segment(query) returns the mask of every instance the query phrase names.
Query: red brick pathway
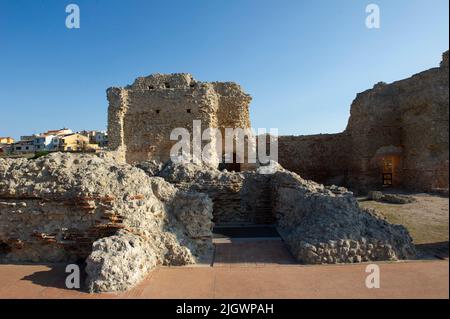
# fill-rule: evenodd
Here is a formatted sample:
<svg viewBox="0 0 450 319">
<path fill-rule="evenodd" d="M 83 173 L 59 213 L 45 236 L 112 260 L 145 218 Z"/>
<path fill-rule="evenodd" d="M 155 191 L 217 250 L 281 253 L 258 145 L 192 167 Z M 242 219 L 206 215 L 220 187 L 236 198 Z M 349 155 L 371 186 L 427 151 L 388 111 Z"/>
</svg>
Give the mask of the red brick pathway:
<svg viewBox="0 0 450 319">
<path fill-rule="evenodd" d="M 379 263 L 381 274 L 381 289 L 369 289 L 365 287 L 366 264 L 313 266 L 305 266 L 294 264 L 292 258 L 279 241 L 263 241 L 258 243 L 241 241 L 231 244 L 217 243 L 217 247 L 214 266 L 174 267 L 158 267 L 138 286 L 128 292 L 109 294 L 90 294 L 85 292 L 66 289 L 64 285 L 65 277 L 65 265 L 60 264 L 48 265 L 0 265 L 0 298 L 449 298 L 449 261 L 416 261 L 392 263 Z"/>
</svg>

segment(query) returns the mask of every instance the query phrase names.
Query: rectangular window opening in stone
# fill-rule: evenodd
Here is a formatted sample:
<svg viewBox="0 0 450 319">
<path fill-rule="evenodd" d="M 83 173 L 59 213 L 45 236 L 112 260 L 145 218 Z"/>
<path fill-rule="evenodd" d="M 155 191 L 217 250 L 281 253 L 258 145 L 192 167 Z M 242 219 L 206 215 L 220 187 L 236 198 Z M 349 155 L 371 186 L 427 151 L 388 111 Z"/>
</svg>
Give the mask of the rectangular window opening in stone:
<svg viewBox="0 0 450 319">
<path fill-rule="evenodd" d="M 394 186 L 394 181 L 393 183 L 394 177 L 394 170 L 396 159 L 394 156 L 385 156 L 382 160 L 382 186 L 385 187 L 390 187 Z"/>
</svg>

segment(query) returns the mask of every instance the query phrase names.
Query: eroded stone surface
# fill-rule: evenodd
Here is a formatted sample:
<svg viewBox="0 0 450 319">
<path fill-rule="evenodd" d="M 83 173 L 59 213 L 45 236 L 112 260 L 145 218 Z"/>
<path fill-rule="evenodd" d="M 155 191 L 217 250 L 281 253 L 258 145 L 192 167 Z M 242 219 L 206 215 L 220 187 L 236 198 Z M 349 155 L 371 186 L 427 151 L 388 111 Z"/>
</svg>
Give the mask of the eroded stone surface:
<svg viewBox="0 0 450 319">
<path fill-rule="evenodd" d="M 391 224 L 368 211 L 360 209 L 356 199 L 352 193 L 341 187 L 325 187 L 312 181 L 305 180 L 296 174 L 288 171 L 279 171 L 273 175 L 272 184 L 274 195 L 274 212 L 277 216 L 280 233 L 287 243 L 292 253 L 300 262 L 309 264 L 328 263 L 335 263 L 406 259 L 415 256 L 415 249 L 408 231 L 403 226 Z"/>
<path fill-rule="evenodd" d="M 137 284 L 157 265 L 158 253 L 151 243 L 140 236 L 121 230 L 115 235 L 108 237 L 101 238 L 93 243 L 92 252 L 88 257 L 86 261 L 86 271 L 88 275 L 87 282 L 88 289 L 91 291 L 124 291 Z"/>
<path fill-rule="evenodd" d="M 296 259 L 304 264 L 358 262 L 369 261 L 407 259 L 415 256 L 415 249 L 408 231 L 402 226 L 390 224 L 373 211 L 360 209 L 356 198 L 346 188 L 335 186 L 328 187 L 302 178 L 296 174 L 283 169 L 278 163 L 273 162 L 256 170 L 241 173 L 223 172 L 214 169 L 193 164 L 180 165 L 169 162 L 164 167 L 160 175 L 183 189 L 206 192 L 214 201 L 214 217 L 219 224 L 227 223 L 238 224 L 247 221 L 254 223 L 276 223 L 281 234 Z M 240 181 L 233 193 L 228 189 L 232 180 Z M 229 212 L 225 216 L 224 211 Z"/>
<path fill-rule="evenodd" d="M 170 157 L 170 150 L 176 141 L 170 140 L 170 134 L 174 128 L 184 128 L 193 134 L 193 120 L 201 121 L 201 132 L 207 128 L 217 128 L 223 130 L 227 128 L 250 128 L 249 108 L 251 98 L 238 84 L 231 82 L 201 82 L 194 79 L 191 74 L 177 73 L 175 74 L 153 74 L 149 76 L 137 78 L 133 84 L 122 88 L 108 88 L 107 95 L 109 103 L 108 114 L 108 129 L 109 145 L 111 149 L 121 154 L 121 159 L 129 163 L 136 163 L 148 160 L 167 161 Z M 216 164 L 222 155 L 211 152 L 211 163 Z M 217 142 L 214 136 L 210 142 L 213 146 Z"/>
<path fill-rule="evenodd" d="M 212 247 L 212 202 L 205 194 L 183 193 L 159 177 L 150 177 L 141 170 L 126 164 L 120 165 L 108 157 L 100 158 L 94 155 L 82 154 L 54 153 L 36 160 L 18 159 L 0 159 L 0 257 L 2 261 L 73 261 L 86 258 L 92 253 L 92 244 L 96 242 L 91 262 L 95 261 L 95 268 L 99 271 L 92 271 L 89 279 L 92 284 L 97 278 L 92 277 L 101 273 L 104 278 L 117 276 L 112 271 L 124 272 L 128 269 L 133 269 L 148 259 L 150 267 L 142 268 L 142 275 L 155 264 L 180 265 L 194 262 Z M 110 289 L 127 287 L 138 278 L 129 274 L 123 275 L 124 281 L 111 283 Z M 152 253 L 133 264 L 127 265 L 138 252 Z M 133 237 L 134 248 L 127 244 L 126 238 L 119 238 L 124 234 Z M 117 269 L 111 266 L 120 256 L 124 257 L 123 262 Z M 95 289 L 109 286 L 104 283 L 90 285 Z"/>
<path fill-rule="evenodd" d="M 432 191 L 449 188 L 449 142 L 448 138 L 449 126 L 449 78 L 448 51 L 443 54 L 441 66 L 416 74 L 409 78 L 388 84 L 380 82 L 371 89 L 358 94 L 351 106 L 349 122 L 344 132 L 336 134 L 325 134 L 310 136 L 280 136 L 278 141 L 279 145 L 279 162 L 286 168 L 299 174 L 305 178 L 329 185 L 334 184 L 345 185 L 363 193 L 381 187 L 383 172 L 392 173 L 394 186 L 421 191 Z M 386 172 L 383 163 L 387 158 L 392 162 L 393 168 Z"/>
</svg>

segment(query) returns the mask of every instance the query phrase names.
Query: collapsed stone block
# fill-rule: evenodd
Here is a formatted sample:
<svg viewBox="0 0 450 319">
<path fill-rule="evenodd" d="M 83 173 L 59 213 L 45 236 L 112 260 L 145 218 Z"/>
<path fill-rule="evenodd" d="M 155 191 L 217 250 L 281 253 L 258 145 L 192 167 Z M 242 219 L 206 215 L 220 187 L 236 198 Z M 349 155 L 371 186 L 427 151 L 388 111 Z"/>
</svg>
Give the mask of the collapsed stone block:
<svg viewBox="0 0 450 319">
<path fill-rule="evenodd" d="M 87 286 L 90 291 L 124 291 L 138 284 L 157 264 L 157 253 L 149 241 L 140 236 L 124 231 L 119 231 L 116 235 L 102 238 L 94 242 L 91 253 L 86 260 Z"/>
<path fill-rule="evenodd" d="M 415 201 L 414 197 L 408 195 L 394 194 L 386 194 L 380 191 L 370 191 L 368 194 L 367 198 L 376 201 L 389 203 L 394 204 L 407 204 L 415 202 Z"/>
</svg>

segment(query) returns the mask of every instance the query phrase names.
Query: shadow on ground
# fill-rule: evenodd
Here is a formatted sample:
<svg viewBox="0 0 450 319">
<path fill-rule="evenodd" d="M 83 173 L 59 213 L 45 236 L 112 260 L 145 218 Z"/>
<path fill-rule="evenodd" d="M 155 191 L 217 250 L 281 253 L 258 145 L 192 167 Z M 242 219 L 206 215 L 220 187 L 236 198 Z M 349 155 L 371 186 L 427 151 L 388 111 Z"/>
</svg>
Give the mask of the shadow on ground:
<svg viewBox="0 0 450 319">
<path fill-rule="evenodd" d="M 442 242 L 430 243 L 424 244 L 420 244 L 416 245 L 416 248 L 420 257 L 425 258 L 431 258 L 448 259 L 449 257 L 449 241 L 446 241 Z"/>
<path fill-rule="evenodd" d="M 279 238 L 279 234 L 274 226 L 251 226 L 249 227 L 215 227 L 213 231 L 214 234 L 214 238 L 228 238 L 226 237 L 233 238 Z"/>
<path fill-rule="evenodd" d="M 50 270 L 42 271 L 37 271 L 20 279 L 28 282 L 29 281 L 36 285 L 44 287 L 49 287 L 67 290 L 73 290 L 66 287 L 66 279 L 72 272 L 66 272 L 66 268 L 67 264 L 45 264 Z M 80 271 L 80 289 L 75 290 L 82 292 L 87 292 L 85 285 L 86 275 L 84 268 L 84 264 L 78 264 Z"/>
<path fill-rule="evenodd" d="M 283 241 L 279 240 L 254 240 L 250 241 L 234 241 L 231 243 L 215 243 L 215 248 L 216 248 L 213 266 L 228 264 L 258 264 L 275 265 L 296 264 L 296 263 L 293 257 L 287 249 Z"/>
</svg>

